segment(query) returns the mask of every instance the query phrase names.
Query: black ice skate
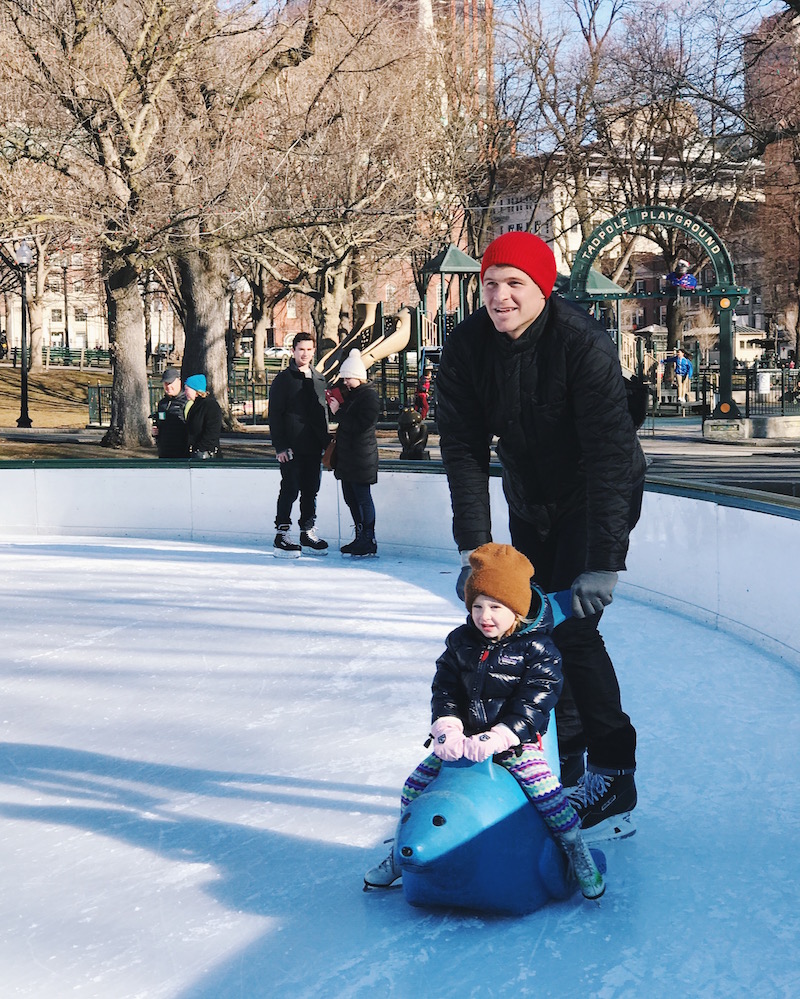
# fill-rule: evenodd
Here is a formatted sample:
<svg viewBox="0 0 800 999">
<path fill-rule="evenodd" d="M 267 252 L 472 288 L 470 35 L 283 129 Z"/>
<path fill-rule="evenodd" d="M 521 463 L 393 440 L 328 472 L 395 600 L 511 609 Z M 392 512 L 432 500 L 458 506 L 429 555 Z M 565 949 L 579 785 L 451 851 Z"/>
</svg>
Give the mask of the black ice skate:
<svg viewBox="0 0 800 999">
<path fill-rule="evenodd" d="M 300 540 L 301 550 L 308 554 L 319 556 L 326 556 L 328 553 L 328 543 L 317 537 L 315 530 L 312 526 L 309 530 L 301 531 L 300 536 Z"/>
<path fill-rule="evenodd" d="M 357 525 L 356 530 L 356 538 L 350 544 L 343 546 L 340 550 L 343 555 L 354 557 L 373 557 L 377 556 L 377 546 L 374 535 L 374 524 L 372 525 Z"/>
<path fill-rule="evenodd" d="M 633 835 L 636 829 L 631 813 L 637 802 L 637 795 L 633 773 L 606 775 L 587 770 L 575 788 L 569 791 L 569 799 L 581 819 L 581 827 L 584 841 L 588 843 L 627 838 Z"/>
<path fill-rule="evenodd" d="M 301 545 L 293 543 L 289 537 L 289 525 L 278 527 L 273 546 L 273 553 L 276 557 L 287 558 L 299 558 L 302 552 Z"/>
</svg>

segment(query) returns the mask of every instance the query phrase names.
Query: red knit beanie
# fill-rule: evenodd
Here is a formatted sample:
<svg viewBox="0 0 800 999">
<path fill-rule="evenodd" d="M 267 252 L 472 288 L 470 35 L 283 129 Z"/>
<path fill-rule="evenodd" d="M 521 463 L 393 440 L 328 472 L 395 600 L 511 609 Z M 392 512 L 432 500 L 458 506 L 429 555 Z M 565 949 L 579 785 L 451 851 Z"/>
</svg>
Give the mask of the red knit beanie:
<svg viewBox="0 0 800 999">
<path fill-rule="evenodd" d="M 482 257 L 481 270 L 481 280 L 483 280 L 486 269 L 491 266 L 513 266 L 525 272 L 539 287 L 545 298 L 550 298 L 556 278 L 556 264 L 554 254 L 548 245 L 540 237 L 528 232 L 510 231 L 499 236 L 488 245 Z"/>
</svg>

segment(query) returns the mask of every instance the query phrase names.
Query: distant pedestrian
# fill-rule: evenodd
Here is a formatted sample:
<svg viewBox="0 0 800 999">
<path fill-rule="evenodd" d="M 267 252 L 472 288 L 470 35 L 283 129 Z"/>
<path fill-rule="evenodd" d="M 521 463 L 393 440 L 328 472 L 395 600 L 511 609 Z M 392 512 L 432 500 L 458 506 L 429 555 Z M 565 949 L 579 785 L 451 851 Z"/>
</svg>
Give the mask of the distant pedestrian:
<svg viewBox="0 0 800 999">
<path fill-rule="evenodd" d="M 684 353 L 682 349 L 677 348 L 672 362 L 677 394 L 677 402 L 688 401 L 688 397 L 691 386 L 691 381 L 693 374 L 693 366 L 691 361 Z"/>
<path fill-rule="evenodd" d="M 157 410 L 150 416 L 153 420 L 153 436 L 157 445 L 159 459 L 172 460 L 185 460 L 189 458 L 189 442 L 185 411 L 188 400 L 182 384 L 179 370 L 174 367 L 167 367 L 162 374 L 162 384 L 164 395 L 157 405 Z"/>
<path fill-rule="evenodd" d="M 186 422 L 189 439 L 190 459 L 194 461 L 210 460 L 221 457 L 220 446 L 220 438 L 222 427 L 222 411 L 214 396 L 208 393 L 206 375 L 196 373 L 185 380 L 185 391 L 187 399 L 186 414 Z"/>
<path fill-rule="evenodd" d="M 427 418 L 429 407 L 432 388 L 432 381 L 433 371 L 431 365 L 426 363 L 422 376 L 419 380 L 414 400 L 414 407 L 423 421 Z"/>
<path fill-rule="evenodd" d="M 280 467 L 281 481 L 277 503 L 273 552 L 277 557 L 296 558 L 305 553 L 324 556 L 328 554 L 328 544 L 315 534 L 316 502 L 321 482 L 321 458 L 329 440 L 324 378 L 312 365 L 316 343 L 311 333 L 301 332 L 294 337 L 289 365 L 275 376 L 269 391 L 268 417 L 272 441 Z M 299 522 L 300 544 L 294 543 L 289 536 L 293 505 L 299 494 L 300 500 Z"/>
<path fill-rule="evenodd" d="M 340 404 L 334 396 L 329 403 L 332 412 L 338 419 L 335 476 L 341 482 L 343 496 L 353 518 L 355 533 L 354 541 L 340 547 L 341 554 L 356 557 L 374 556 L 378 553 L 375 537 L 375 508 L 370 489 L 378 480 L 378 453 L 376 427 L 380 409 L 380 402 L 376 391 L 368 382 L 367 371 L 358 349 L 352 349 L 340 367 L 339 374 L 345 387 L 344 401 Z"/>
</svg>

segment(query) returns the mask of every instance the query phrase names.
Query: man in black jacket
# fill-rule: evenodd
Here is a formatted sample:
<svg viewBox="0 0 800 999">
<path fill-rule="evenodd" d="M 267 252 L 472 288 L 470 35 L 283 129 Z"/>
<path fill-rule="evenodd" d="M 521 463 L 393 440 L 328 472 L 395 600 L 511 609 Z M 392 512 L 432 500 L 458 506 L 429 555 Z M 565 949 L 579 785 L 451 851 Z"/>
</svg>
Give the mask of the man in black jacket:
<svg viewBox="0 0 800 999">
<path fill-rule="evenodd" d="M 153 433 L 157 446 L 159 459 L 167 459 L 176 460 L 189 458 L 189 445 L 185 414 L 187 398 L 181 382 L 180 373 L 176 367 L 166 367 L 162 376 L 164 395 L 158 404 L 156 412 L 152 416 L 154 420 Z"/>
<path fill-rule="evenodd" d="M 616 351 L 606 332 L 586 311 L 551 295 L 556 275 L 555 259 L 548 245 L 531 233 L 509 232 L 491 242 L 484 255 L 481 274 L 486 305 L 458 326 L 445 343 L 436 382 L 441 450 L 451 492 L 454 537 L 462 555 L 459 596 L 469 572 L 469 552 L 492 539 L 488 486 L 491 443 L 497 437 L 512 543 L 534 563 L 536 583 L 547 592 L 571 588 L 573 616 L 555 629 L 553 636 L 562 654 L 565 683 L 557 714 L 563 784 L 578 783 L 572 799 L 591 838 L 623 837 L 635 831 L 629 813 L 635 805 L 635 730 L 622 707 L 616 674 L 597 627 L 625 562 L 629 535 L 640 514 L 645 462 L 627 407 L 625 388 Z"/>
<path fill-rule="evenodd" d="M 275 376 L 269 391 L 268 414 L 272 442 L 280 465 L 281 479 L 275 523 L 277 532 L 273 548 L 274 554 L 280 557 L 296 558 L 303 554 L 328 555 L 328 544 L 315 534 L 316 500 L 321 482 L 321 456 L 328 442 L 327 414 L 324 377 L 312 366 L 316 343 L 310 333 L 301 332 L 294 337 L 290 365 Z M 289 537 L 292 507 L 299 494 L 300 498 L 300 544 L 295 544 Z"/>
</svg>

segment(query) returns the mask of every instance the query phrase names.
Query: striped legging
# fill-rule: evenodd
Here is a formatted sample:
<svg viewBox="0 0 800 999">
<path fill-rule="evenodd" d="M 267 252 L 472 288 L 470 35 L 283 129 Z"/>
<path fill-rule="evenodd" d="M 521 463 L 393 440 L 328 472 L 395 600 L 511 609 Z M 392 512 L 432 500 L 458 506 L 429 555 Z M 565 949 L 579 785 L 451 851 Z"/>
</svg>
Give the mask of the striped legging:
<svg viewBox="0 0 800 999">
<path fill-rule="evenodd" d="M 495 759 L 497 763 L 505 768 L 513 775 L 552 833 L 558 836 L 576 827 L 579 823 L 579 818 L 559 781 L 552 772 L 542 751 L 537 744 L 522 744 L 516 751 Z M 401 814 L 408 806 L 439 774 L 443 762 L 432 753 L 424 759 L 407 779 L 401 794 Z"/>
</svg>

